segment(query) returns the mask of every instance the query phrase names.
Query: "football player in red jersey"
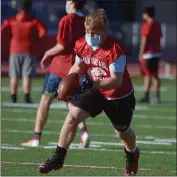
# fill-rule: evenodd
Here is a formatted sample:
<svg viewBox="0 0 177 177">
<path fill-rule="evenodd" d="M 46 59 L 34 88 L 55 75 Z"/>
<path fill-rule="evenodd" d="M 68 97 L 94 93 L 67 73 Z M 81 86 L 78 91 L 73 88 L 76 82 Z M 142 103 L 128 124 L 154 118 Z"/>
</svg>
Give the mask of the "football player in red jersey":
<svg viewBox="0 0 177 177">
<path fill-rule="evenodd" d="M 108 23 L 104 9 L 99 9 L 86 18 L 85 25 L 86 33 L 85 37 L 78 40 L 75 47 L 76 56 L 75 63 L 69 73 L 77 72 L 78 74 L 84 68 L 89 77 L 83 81 L 81 88 L 82 92 L 78 98 L 78 99 L 72 102 L 73 106 L 69 108 L 69 112 L 62 127 L 56 151 L 52 158 L 40 165 L 37 169 L 40 173 L 47 173 L 52 170 L 57 170 L 63 167 L 66 154 L 69 147 L 75 136 L 77 127 L 79 123 L 89 117 L 94 117 L 98 115 L 103 111 L 104 111 L 114 127 L 116 134 L 122 141 L 124 145 L 124 149 L 126 156 L 125 176 L 133 176 L 137 173 L 138 167 L 138 163 L 140 152 L 136 145 L 136 137 L 131 125 L 132 118 L 135 107 L 135 99 L 133 86 L 127 70 L 126 59 L 127 52 L 122 45 L 118 42 L 116 38 L 107 35 L 107 25 Z"/>
<path fill-rule="evenodd" d="M 30 94 L 31 92 L 31 81 L 32 77 L 34 77 L 36 73 L 36 58 L 34 53 L 33 52 L 32 48 L 34 44 L 43 38 L 46 34 L 46 28 L 42 21 L 38 19 L 31 16 L 30 12 L 32 8 L 32 0 L 20 0 L 19 6 L 20 8 L 19 12 L 15 16 L 8 19 L 4 20 L 1 28 L 2 36 L 6 35 L 10 37 L 10 47 L 9 70 L 10 81 L 11 99 L 14 104 L 18 101 L 17 96 L 17 91 L 20 77 L 24 78 L 23 79 L 24 104 L 25 103 L 32 103 Z"/>
<path fill-rule="evenodd" d="M 143 11 L 143 18 L 146 22 L 142 25 L 141 32 L 141 43 L 139 55 L 140 64 L 144 74 L 144 95 L 140 100 L 140 102 L 148 103 L 150 102 L 149 95 L 151 84 L 151 78 L 153 79 L 154 89 L 154 94 L 152 102 L 156 103 L 160 103 L 160 80 L 158 75 L 158 71 L 160 56 L 160 40 L 162 36 L 161 25 L 154 19 L 155 15 L 155 11 L 154 7 L 145 7 Z"/>
<path fill-rule="evenodd" d="M 74 48 L 76 40 L 85 35 L 85 30 L 84 25 L 85 17 L 80 11 L 85 4 L 85 0 L 66 0 L 66 11 L 68 14 L 61 19 L 59 23 L 59 31 L 57 37 L 57 44 L 52 48 L 47 51 L 46 52 L 41 62 L 41 67 L 46 69 L 48 61 L 53 55 L 54 57 L 49 67 L 47 72 L 42 90 L 42 94 L 40 104 L 37 112 L 35 125 L 34 129 L 34 133 L 32 138 L 22 143 L 22 146 L 36 147 L 40 146 L 40 139 L 43 128 L 46 123 L 48 118 L 48 114 L 50 106 L 54 98 L 56 98 L 57 94 L 56 88 L 57 88 L 61 80 L 61 78 L 67 75 L 74 62 L 75 55 Z M 81 135 L 80 144 L 83 147 L 88 147 L 90 142 L 90 137 L 89 137 L 85 122 L 83 121 L 78 125 L 81 131 Z"/>
</svg>

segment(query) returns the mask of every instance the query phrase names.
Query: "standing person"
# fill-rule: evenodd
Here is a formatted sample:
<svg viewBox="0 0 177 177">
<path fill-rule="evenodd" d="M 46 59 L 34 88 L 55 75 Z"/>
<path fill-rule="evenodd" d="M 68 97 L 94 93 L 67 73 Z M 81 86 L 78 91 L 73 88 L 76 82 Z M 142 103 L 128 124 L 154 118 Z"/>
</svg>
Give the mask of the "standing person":
<svg viewBox="0 0 177 177">
<path fill-rule="evenodd" d="M 31 16 L 30 13 L 32 6 L 32 1 L 30 0 L 21 0 L 20 3 L 20 10 L 15 17 L 13 17 L 4 21 L 1 29 L 2 33 L 9 29 L 11 38 L 10 47 L 10 56 L 9 71 L 10 81 L 11 99 L 13 103 L 17 103 L 17 91 L 18 87 L 19 79 L 22 75 L 23 80 L 23 84 L 24 100 L 25 103 L 32 103 L 30 95 L 31 89 L 31 78 L 35 75 L 36 63 L 36 59 L 34 55 L 32 53 L 32 47 L 35 43 L 46 35 L 46 28 L 43 23 L 39 20 Z"/>
<path fill-rule="evenodd" d="M 144 75 L 144 95 L 140 100 L 140 102 L 148 103 L 150 102 L 149 95 L 151 84 L 151 78 L 153 79 L 154 91 L 153 100 L 151 100 L 155 103 L 160 103 L 160 81 L 158 73 L 159 64 L 160 56 L 160 40 L 162 36 L 161 26 L 157 20 L 155 18 L 155 11 L 154 7 L 145 7 L 143 11 L 143 18 L 146 22 L 142 25 L 141 32 L 141 42 L 139 54 L 139 59 Z"/>
<path fill-rule="evenodd" d="M 77 100 L 73 101 L 73 106 L 69 110 L 68 114 L 62 127 L 56 151 L 52 158 L 40 165 L 37 169 L 40 173 L 45 173 L 62 168 L 68 148 L 75 136 L 77 127 L 79 123 L 89 117 L 89 116 L 94 117 L 98 115 L 103 111 L 104 111 L 114 127 L 116 134 L 122 141 L 124 145 L 124 149 L 126 156 L 126 161 L 125 176 L 133 176 L 137 173 L 138 167 L 139 154 L 140 154 L 139 150 L 136 146 L 136 137 L 131 125 L 132 118 L 135 107 L 135 99 L 133 86 L 127 70 L 126 59 L 126 52 L 122 45 L 118 42 L 116 38 L 107 35 L 107 20 L 105 12 L 103 9 L 99 9 L 86 18 L 85 25 L 86 33 L 85 37 L 78 40 L 75 47 L 76 57 L 75 63 L 69 73 L 79 73 L 85 67 L 89 78 L 84 82 L 81 89 L 85 88 L 85 91 L 79 96 Z"/>
<path fill-rule="evenodd" d="M 57 88 L 62 78 L 67 75 L 69 71 L 73 64 L 75 56 L 74 48 L 76 40 L 85 35 L 85 30 L 84 25 L 85 17 L 80 11 L 83 7 L 86 1 L 80 0 L 67 0 L 66 3 L 66 11 L 68 14 L 61 19 L 59 23 L 59 31 L 57 37 L 57 44 L 52 48 L 47 51 L 46 52 L 41 62 L 41 67 L 46 69 L 48 58 L 57 55 L 53 59 L 49 67 L 47 72 L 42 90 L 42 94 L 40 104 L 37 112 L 35 125 L 34 129 L 34 133 L 31 139 L 28 140 L 21 144 L 24 146 L 36 147 L 40 146 L 41 133 L 47 121 L 50 106 L 54 98 L 56 98 L 57 94 L 56 88 Z M 81 133 L 80 145 L 83 147 L 89 147 L 90 142 L 90 138 L 88 132 L 85 122 L 84 121 L 79 124 L 79 126 Z"/>
</svg>

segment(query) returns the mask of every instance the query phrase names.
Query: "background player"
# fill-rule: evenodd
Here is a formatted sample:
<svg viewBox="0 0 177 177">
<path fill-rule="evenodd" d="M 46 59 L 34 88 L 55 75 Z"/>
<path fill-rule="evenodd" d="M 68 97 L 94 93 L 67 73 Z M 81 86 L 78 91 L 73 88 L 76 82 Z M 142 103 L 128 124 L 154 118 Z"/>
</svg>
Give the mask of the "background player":
<svg viewBox="0 0 177 177">
<path fill-rule="evenodd" d="M 23 83 L 24 101 L 26 103 L 30 103 L 32 102 L 30 97 L 31 87 L 31 79 L 34 75 L 35 77 L 36 63 L 36 59 L 33 53 L 32 52 L 32 46 L 39 40 L 45 36 L 46 32 L 46 28 L 43 23 L 39 20 L 31 16 L 30 13 L 32 6 L 32 1 L 30 0 L 21 0 L 20 3 L 20 10 L 15 17 L 13 17 L 4 21 L 2 25 L 2 30 L 1 28 L 2 34 L 8 32 L 10 33 L 11 42 L 10 40 L 10 62 L 9 71 L 10 81 L 11 99 L 13 103 L 17 103 L 17 91 L 19 80 L 19 79 L 22 75 L 23 79 Z"/>
<path fill-rule="evenodd" d="M 116 39 L 107 35 L 107 26 L 108 22 L 105 13 L 103 9 L 99 9 L 86 18 L 85 24 L 86 32 L 85 38 L 82 38 L 77 41 L 75 49 L 76 53 L 76 61 L 70 71 L 70 73 L 80 72 L 85 67 L 90 79 L 86 80 L 83 84 L 82 87 L 88 88 L 80 95 L 78 99 L 73 102 L 73 106 L 71 107 L 63 125 L 60 135 L 56 151 L 52 158 L 48 160 L 38 167 L 38 171 L 42 173 L 47 173 L 52 170 L 60 169 L 63 165 L 66 154 L 69 147 L 75 136 L 77 127 L 78 124 L 90 116 L 94 117 L 101 113 L 104 110 L 107 116 L 111 121 L 117 135 L 122 141 L 125 147 L 126 159 L 126 163 L 125 176 L 134 176 L 137 172 L 138 167 L 139 151 L 136 145 L 136 136 L 131 126 L 131 122 L 135 105 L 134 91 L 132 83 L 127 70 L 126 61 L 126 52 Z"/>
<path fill-rule="evenodd" d="M 143 11 L 143 18 L 145 21 L 141 29 L 141 42 L 139 54 L 139 58 L 144 75 L 144 95 L 140 100 L 140 102 L 145 102 L 149 103 L 149 95 L 151 84 L 151 78 L 153 79 L 154 91 L 153 100 L 151 100 L 155 103 L 160 103 L 160 80 L 158 75 L 158 71 L 160 56 L 160 40 L 162 36 L 161 25 L 154 19 L 155 15 L 155 11 L 154 7 L 145 7 Z"/>
<path fill-rule="evenodd" d="M 35 125 L 34 129 L 34 133 L 31 139 L 26 141 L 21 145 L 26 146 L 36 147 L 40 145 L 40 139 L 43 128 L 46 123 L 48 118 L 48 114 L 50 106 L 53 100 L 57 95 L 56 89 L 58 85 L 61 80 L 61 78 L 68 74 L 69 71 L 73 64 L 75 56 L 74 50 L 75 41 L 81 37 L 83 37 L 85 34 L 84 24 L 85 18 L 83 14 L 80 11 L 83 7 L 85 3 L 83 0 L 72 0 L 70 1 L 66 1 L 66 11 L 68 14 L 61 19 L 59 23 L 59 28 L 58 26 L 59 31 L 57 37 L 57 44 L 52 48 L 47 51 L 46 52 L 41 62 L 41 67 L 46 69 L 49 58 L 55 56 L 52 61 L 47 72 L 42 90 L 42 94 L 40 104 L 37 112 Z M 86 127 L 85 122 L 81 122 L 79 125 L 81 132 L 81 139 L 80 144 L 84 147 L 88 147 L 90 142 L 90 138 Z"/>
</svg>

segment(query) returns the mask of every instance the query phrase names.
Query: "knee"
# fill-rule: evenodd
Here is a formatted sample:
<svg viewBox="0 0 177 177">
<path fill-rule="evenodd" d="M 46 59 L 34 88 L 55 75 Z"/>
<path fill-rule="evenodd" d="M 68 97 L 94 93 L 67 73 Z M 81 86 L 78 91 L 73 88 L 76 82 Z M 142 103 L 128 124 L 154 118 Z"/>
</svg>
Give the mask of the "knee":
<svg viewBox="0 0 177 177">
<path fill-rule="evenodd" d="M 78 125 L 78 124 L 84 120 L 88 117 L 87 112 L 86 112 L 79 108 L 74 106 L 73 106 L 69 108 L 71 109 L 69 111 L 70 117 L 70 121 Z"/>
<path fill-rule="evenodd" d="M 118 138 L 123 139 L 132 132 L 134 131 L 130 128 L 126 129 L 128 130 L 122 131 L 115 130 L 116 135 Z"/>
<path fill-rule="evenodd" d="M 52 101 L 52 98 L 51 97 L 46 95 L 42 95 L 40 105 L 40 107 L 49 108 Z"/>
<path fill-rule="evenodd" d="M 122 132 L 115 130 L 116 136 L 121 139 L 124 137 L 124 132 Z"/>
</svg>

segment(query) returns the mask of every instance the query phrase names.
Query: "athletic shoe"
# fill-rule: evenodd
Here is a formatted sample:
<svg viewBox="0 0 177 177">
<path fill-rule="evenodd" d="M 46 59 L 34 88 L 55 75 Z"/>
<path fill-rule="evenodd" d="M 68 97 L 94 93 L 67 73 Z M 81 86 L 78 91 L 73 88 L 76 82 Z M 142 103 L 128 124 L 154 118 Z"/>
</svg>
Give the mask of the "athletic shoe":
<svg viewBox="0 0 177 177">
<path fill-rule="evenodd" d="M 91 137 L 87 134 L 89 133 L 85 132 L 81 135 L 80 142 L 80 147 L 85 148 L 89 148 Z"/>
<path fill-rule="evenodd" d="M 33 147 L 39 147 L 40 145 L 40 138 L 32 138 L 28 140 L 21 144 L 22 146 Z"/>
<path fill-rule="evenodd" d="M 150 101 L 148 97 L 144 96 L 138 101 L 141 103 L 149 103 Z"/>
<path fill-rule="evenodd" d="M 11 94 L 11 99 L 12 103 L 17 103 L 17 98 L 16 94 L 12 95 Z"/>
<path fill-rule="evenodd" d="M 137 148 L 135 152 L 133 153 L 127 152 L 125 149 L 126 157 L 125 155 L 126 159 L 126 166 L 124 175 L 127 176 L 135 176 L 138 170 L 138 164 L 140 153 L 139 149 Z"/>
<path fill-rule="evenodd" d="M 64 163 L 65 155 L 67 154 L 54 154 L 51 159 L 49 159 L 38 167 L 37 166 L 37 171 L 41 173 L 45 173 L 43 174 L 50 172 L 52 170 L 58 170 L 62 168 Z"/>
</svg>

